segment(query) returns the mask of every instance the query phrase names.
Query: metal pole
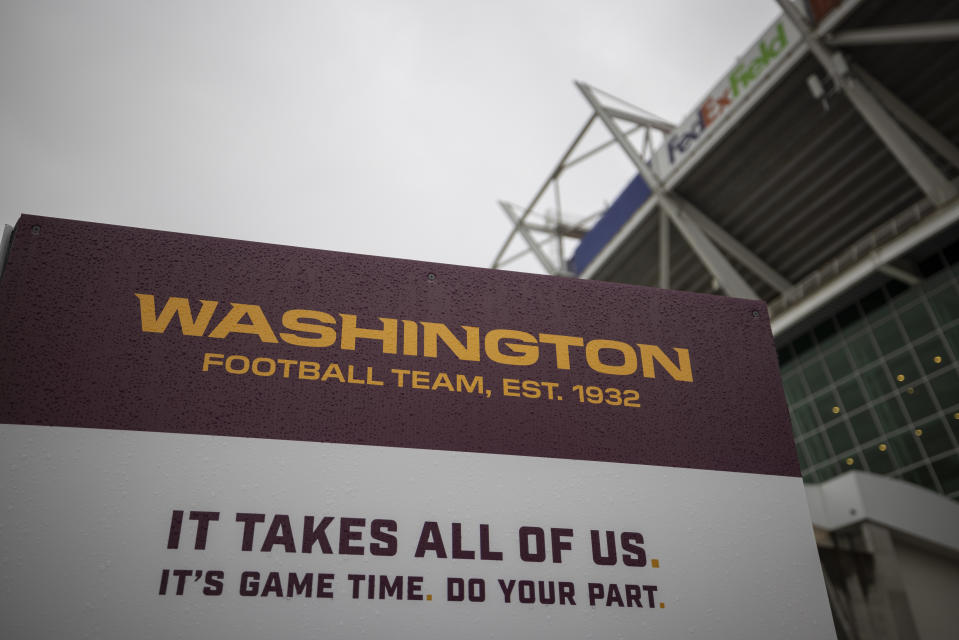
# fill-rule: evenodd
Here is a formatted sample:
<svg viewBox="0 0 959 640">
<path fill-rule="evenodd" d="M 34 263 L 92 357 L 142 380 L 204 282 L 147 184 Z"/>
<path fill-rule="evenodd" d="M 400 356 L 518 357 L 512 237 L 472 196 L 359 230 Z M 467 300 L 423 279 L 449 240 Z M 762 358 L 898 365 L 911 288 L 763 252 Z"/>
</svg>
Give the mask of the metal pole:
<svg viewBox="0 0 959 640">
<path fill-rule="evenodd" d="M 927 23 L 898 25 L 857 29 L 849 29 L 827 36 L 826 40 L 829 45 L 839 47 L 919 43 L 955 40 L 959 39 L 959 21 L 940 21 Z"/>
</svg>

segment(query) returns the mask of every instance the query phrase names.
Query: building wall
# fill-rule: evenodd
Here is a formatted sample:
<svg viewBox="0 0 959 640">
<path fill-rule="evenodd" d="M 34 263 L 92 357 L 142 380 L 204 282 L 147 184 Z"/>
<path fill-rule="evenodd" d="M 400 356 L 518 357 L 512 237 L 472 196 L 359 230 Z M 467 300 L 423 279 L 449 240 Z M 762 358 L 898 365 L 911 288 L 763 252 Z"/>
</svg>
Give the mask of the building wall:
<svg viewBox="0 0 959 640">
<path fill-rule="evenodd" d="M 781 370 L 804 480 L 819 483 L 847 470 L 858 469 L 899 477 L 959 500 L 959 243 L 937 253 L 918 265 L 924 279 L 911 288 L 894 280 L 854 302 L 780 350 Z"/>
<path fill-rule="evenodd" d="M 956 637 L 959 626 L 959 609 L 956 605 L 959 601 L 959 560 L 925 550 L 897 540 L 896 549 L 902 580 L 905 586 L 916 627 L 920 638 L 924 640 L 950 640 Z"/>
</svg>

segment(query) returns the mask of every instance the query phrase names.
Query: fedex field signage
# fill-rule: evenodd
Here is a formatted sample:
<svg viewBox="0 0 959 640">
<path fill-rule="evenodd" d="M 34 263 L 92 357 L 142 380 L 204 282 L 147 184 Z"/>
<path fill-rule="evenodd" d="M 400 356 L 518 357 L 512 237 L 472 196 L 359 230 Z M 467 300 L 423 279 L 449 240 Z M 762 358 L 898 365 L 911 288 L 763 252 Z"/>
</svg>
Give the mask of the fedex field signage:
<svg viewBox="0 0 959 640">
<path fill-rule="evenodd" d="M 733 67 L 726 76 L 708 95 L 696 111 L 671 133 L 654 155 L 653 164 L 658 174 L 664 178 L 699 144 L 711 126 L 731 114 L 746 95 L 784 59 L 788 51 L 797 46 L 801 39 L 798 30 L 788 19 L 781 18 L 764 35 Z"/>
<path fill-rule="evenodd" d="M 0 496 L 4 510 L 0 631 L 4 637 L 96 636 L 101 637 L 553 637 L 824 637 L 832 631 L 765 310 L 756 302 L 616 285 L 344 254 L 25 216 L 17 225 L 0 285 Z"/>
</svg>

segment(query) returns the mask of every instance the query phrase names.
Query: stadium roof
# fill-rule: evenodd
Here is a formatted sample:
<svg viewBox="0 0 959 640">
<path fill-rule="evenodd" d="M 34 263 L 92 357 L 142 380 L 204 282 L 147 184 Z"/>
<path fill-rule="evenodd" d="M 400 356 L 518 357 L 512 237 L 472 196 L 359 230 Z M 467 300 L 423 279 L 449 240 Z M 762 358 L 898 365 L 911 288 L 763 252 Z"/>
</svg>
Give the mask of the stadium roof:
<svg viewBox="0 0 959 640">
<path fill-rule="evenodd" d="M 634 163 L 639 175 L 583 238 L 566 271 L 582 277 L 762 299 L 769 304 L 778 341 L 821 314 L 836 310 L 849 295 L 890 277 L 917 282 L 915 262 L 948 238 L 954 241 L 959 209 L 959 4 L 924 0 L 855 0 L 809 3 L 805 12 L 787 0 L 777 0 L 785 11 L 736 62 L 683 123 L 673 126 L 607 105 L 589 85 L 578 85 L 594 112 Z M 637 149 L 626 134 L 623 123 L 665 131 L 664 141 L 657 149 Z M 514 217 L 517 232 L 533 239 L 522 225 L 532 206 Z"/>
</svg>

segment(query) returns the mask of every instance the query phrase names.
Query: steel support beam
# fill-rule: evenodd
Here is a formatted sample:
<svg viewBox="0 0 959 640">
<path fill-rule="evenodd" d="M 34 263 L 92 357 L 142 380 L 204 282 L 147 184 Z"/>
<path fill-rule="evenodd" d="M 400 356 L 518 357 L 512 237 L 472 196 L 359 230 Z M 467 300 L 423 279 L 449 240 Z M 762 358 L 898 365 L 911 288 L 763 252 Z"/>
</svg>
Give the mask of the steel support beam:
<svg viewBox="0 0 959 640">
<path fill-rule="evenodd" d="M 878 101 L 876 97 L 852 74 L 848 63 L 841 53 L 834 51 L 817 38 L 796 5 L 789 0 L 776 0 L 784 12 L 800 31 L 813 54 L 830 75 L 873 131 L 886 146 L 903 168 L 936 206 L 946 203 L 958 194 L 956 189 Z"/>
<path fill-rule="evenodd" d="M 684 210 L 680 202 L 670 193 L 664 190 L 662 183 L 642 156 L 635 148 L 597 98 L 590 87 L 584 83 L 576 82 L 577 86 L 596 114 L 614 137 L 654 194 L 659 198 L 662 209 L 667 215 L 710 273 L 715 277 L 726 294 L 733 297 L 755 299 L 759 297 L 742 277 Z"/>
<path fill-rule="evenodd" d="M 511 204 L 502 201 L 498 202 L 508 218 L 513 222 L 515 228 L 521 235 L 526 242 L 545 271 L 550 275 L 557 275 L 557 269 L 533 237 L 523 220 L 514 211 Z"/>
<path fill-rule="evenodd" d="M 681 199 L 684 211 L 711 237 L 713 241 L 756 275 L 779 292 L 783 292 L 792 287 L 792 283 L 742 244 L 719 225 L 690 203 Z"/>
<path fill-rule="evenodd" d="M 959 149 L 935 128 L 922 118 L 864 69 L 854 65 L 853 69 L 879 101 L 889 110 L 892 115 L 955 167 L 959 168 Z"/>
<path fill-rule="evenodd" d="M 500 260 L 500 269 L 534 252 L 532 249 L 527 247 L 526 249 L 523 249 L 512 255 L 505 257 Z M 544 247 L 549 243 L 554 241 L 554 237 L 545 237 L 547 238 L 537 240 L 536 243 L 539 247 Z"/>
<path fill-rule="evenodd" d="M 604 107 L 609 114 L 616 118 L 628 121 L 641 126 L 656 129 L 664 133 L 668 133 L 674 129 L 676 125 L 662 120 L 649 118 L 623 110 L 607 106 Z"/>
<path fill-rule="evenodd" d="M 959 39 L 959 21 L 940 21 L 934 22 L 877 27 L 857 29 L 850 29 L 831 34 L 825 39 L 830 46 L 841 47 L 919 43 L 955 40 Z"/>
<path fill-rule="evenodd" d="M 878 266 L 878 270 L 884 274 L 909 286 L 915 286 L 921 282 L 921 277 L 911 265 L 903 264 L 903 261 L 897 261 L 894 263 L 889 263 Z"/>
<path fill-rule="evenodd" d="M 732 297 L 752 299 L 760 299 L 756 293 L 709 239 L 702 229 L 692 219 L 690 215 L 668 194 L 662 194 L 662 207 L 668 215 L 670 220 L 709 271 L 717 280 L 720 286 L 726 294 Z"/>
<path fill-rule="evenodd" d="M 773 336 L 779 336 L 837 298 L 876 271 L 898 259 L 910 250 L 953 225 L 959 223 L 959 202 L 955 202 L 930 215 L 901 235 L 871 252 L 820 288 L 771 319 Z"/>
<path fill-rule="evenodd" d="M 520 226 L 526 219 L 546 191 L 553 180 L 557 179 L 565 167 L 566 161 L 586 134 L 596 117 L 595 112 L 587 121 L 578 133 L 548 177 L 531 202 L 514 224 L 514 226 L 493 261 L 492 268 L 497 268 L 502 257 L 518 231 Z"/>
<path fill-rule="evenodd" d="M 647 162 L 631 143 L 624 133 L 615 122 L 605 107 L 599 102 L 590 86 L 584 83 L 576 82 L 575 84 L 594 111 L 594 115 L 598 116 L 635 167 L 646 183 L 654 193 L 660 193 L 662 189 L 662 184 Z"/>
</svg>

